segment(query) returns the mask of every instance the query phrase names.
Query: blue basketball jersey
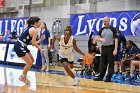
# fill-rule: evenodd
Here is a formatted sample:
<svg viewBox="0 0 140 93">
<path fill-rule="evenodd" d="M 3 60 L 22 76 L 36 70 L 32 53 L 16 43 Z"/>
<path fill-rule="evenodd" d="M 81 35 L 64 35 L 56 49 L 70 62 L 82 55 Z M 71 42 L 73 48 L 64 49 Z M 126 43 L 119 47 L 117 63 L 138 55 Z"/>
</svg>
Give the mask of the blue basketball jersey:
<svg viewBox="0 0 140 93">
<path fill-rule="evenodd" d="M 26 44 L 27 46 L 29 44 L 32 39 L 32 38 L 29 33 L 29 29 L 32 27 L 35 27 L 33 26 L 29 26 L 31 27 L 27 27 L 24 31 L 19 38 L 19 40 Z"/>
</svg>

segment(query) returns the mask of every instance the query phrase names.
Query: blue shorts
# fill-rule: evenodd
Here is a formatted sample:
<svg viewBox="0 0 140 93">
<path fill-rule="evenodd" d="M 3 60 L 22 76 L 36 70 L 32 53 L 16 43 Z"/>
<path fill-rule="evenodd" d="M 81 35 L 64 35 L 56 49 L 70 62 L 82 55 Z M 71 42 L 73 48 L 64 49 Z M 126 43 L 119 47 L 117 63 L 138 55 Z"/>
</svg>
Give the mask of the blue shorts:
<svg viewBox="0 0 140 93">
<path fill-rule="evenodd" d="M 121 61 L 122 59 L 123 52 L 122 54 L 122 52 L 118 52 L 116 56 L 114 57 L 114 61 Z"/>
<path fill-rule="evenodd" d="M 29 53 L 30 52 L 27 47 L 28 46 L 22 46 L 20 42 L 17 41 L 14 45 L 14 50 L 18 57 L 22 57 L 26 55 L 26 53 Z"/>
</svg>

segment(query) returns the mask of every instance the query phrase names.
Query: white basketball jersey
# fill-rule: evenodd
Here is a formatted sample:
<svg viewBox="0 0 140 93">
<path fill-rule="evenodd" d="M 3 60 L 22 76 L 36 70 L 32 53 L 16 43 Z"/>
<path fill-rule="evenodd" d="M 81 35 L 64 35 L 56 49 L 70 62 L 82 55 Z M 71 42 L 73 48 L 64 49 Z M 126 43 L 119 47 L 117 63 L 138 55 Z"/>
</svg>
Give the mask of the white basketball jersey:
<svg viewBox="0 0 140 93">
<path fill-rule="evenodd" d="M 70 37 L 68 42 L 66 45 L 64 39 L 64 35 L 62 35 L 60 39 L 59 46 L 60 44 L 59 55 L 61 58 L 67 58 L 69 62 L 70 61 L 73 61 L 73 56 L 74 58 L 73 53 L 73 36 Z"/>
</svg>

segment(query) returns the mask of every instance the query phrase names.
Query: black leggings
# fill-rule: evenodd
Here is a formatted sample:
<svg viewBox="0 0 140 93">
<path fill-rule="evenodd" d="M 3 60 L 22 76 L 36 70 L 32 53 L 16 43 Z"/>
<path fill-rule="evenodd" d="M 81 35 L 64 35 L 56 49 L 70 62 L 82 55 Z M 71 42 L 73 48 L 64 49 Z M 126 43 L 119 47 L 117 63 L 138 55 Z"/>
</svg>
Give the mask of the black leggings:
<svg viewBox="0 0 140 93">
<path fill-rule="evenodd" d="M 99 71 L 100 60 L 100 56 L 95 56 L 93 64 L 93 72 L 94 70 L 97 74 Z"/>
</svg>

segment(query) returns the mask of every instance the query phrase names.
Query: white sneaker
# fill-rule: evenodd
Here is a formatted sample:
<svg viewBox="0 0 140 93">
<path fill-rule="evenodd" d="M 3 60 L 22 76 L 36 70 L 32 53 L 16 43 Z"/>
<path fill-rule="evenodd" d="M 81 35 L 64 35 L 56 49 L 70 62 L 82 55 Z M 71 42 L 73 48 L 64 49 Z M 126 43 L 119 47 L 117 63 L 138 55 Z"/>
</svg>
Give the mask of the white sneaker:
<svg viewBox="0 0 140 93">
<path fill-rule="evenodd" d="M 42 66 L 41 72 L 46 72 L 47 68 L 47 66 Z"/>
<path fill-rule="evenodd" d="M 74 79 L 73 87 L 74 86 L 79 85 L 80 81 L 76 76 Z"/>
<path fill-rule="evenodd" d="M 49 69 L 46 69 L 46 72 L 49 72 Z"/>
</svg>

